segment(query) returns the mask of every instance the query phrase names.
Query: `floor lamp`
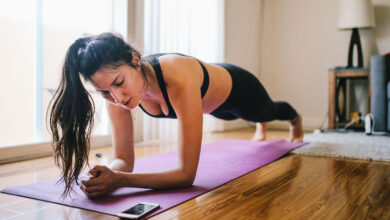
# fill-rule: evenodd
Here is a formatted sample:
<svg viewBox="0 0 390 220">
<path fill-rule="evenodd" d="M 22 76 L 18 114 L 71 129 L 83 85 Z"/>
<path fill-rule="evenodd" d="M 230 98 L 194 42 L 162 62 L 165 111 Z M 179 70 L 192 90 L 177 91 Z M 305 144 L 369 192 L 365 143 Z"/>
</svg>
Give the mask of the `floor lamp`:
<svg viewBox="0 0 390 220">
<path fill-rule="evenodd" d="M 357 49 L 357 68 L 363 68 L 363 55 L 359 33 L 358 29 L 365 28 L 370 28 L 375 27 L 374 13 L 372 4 L 371 0 L 339 0 L 338 23 L 338 30 L 347 30 L 352 29 L 352 33 L 349 48 L 348 56 L 348 60 L 346 68 L 354 68 L 353 61 L 354 52 L 355 45 Z M 343 121 L 347 118 L 345 116 L 346 110 L 345 102 L 346 78 L 340 78 L 337 84 L 336 89 L 336 110 L 339 120 Z"/>
<path fill-rule="evenodd" d="M 363 55 L 362 51 L 360 38 L 358 28 L 370 28 L 375 27 L 374 13 L 372 5 L 371 0 L 339 0 L 339 8 L 338 25 L 338 29 L 343 30 L 348 29 L 352 29 L 351 39 L 349 48 L 347 68 L 353 68 L 353 53 L 355 44 L 357 48 L 358 62 L 357 67 L 363 67 Z"/>
</svg>

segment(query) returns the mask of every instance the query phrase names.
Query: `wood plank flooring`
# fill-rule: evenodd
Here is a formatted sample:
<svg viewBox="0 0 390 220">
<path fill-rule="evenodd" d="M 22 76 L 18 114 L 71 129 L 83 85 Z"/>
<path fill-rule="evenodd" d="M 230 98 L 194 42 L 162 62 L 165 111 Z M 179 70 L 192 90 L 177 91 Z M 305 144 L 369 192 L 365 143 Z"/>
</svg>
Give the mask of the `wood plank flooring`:
<svg viewBox="0 0 390 220">
<path fill-rule="evenodd" d="M 153 219 L 390 219 L 390 163 L 360 160 L 352 160 L 332 158 L 303 156 L 291 154 L 218 188 L 170 209 L 152 218 Z M 10 195 L 0 194 L 0 219 L 40 219 L 118 219 L 115 217 L 98 213 Z M 55 168 L 51 157 L 0 165 L 0 189 L 8 186 L 26 184 L 57 177 L 60 172 Z M 160 144 L 151 144 L 136 147 L 136 158 L 172 151 L 177 149 L 173 141 Z M 251 139 L 253 129 L 246 129 L 213 134 L 205 136 L 203 143 L 206 143 L 222 139 Z M 91 150 L 91 165 L 109 163 L 113 155 L 111 147 Z M 288 137 L 288 133 L 283 131 L 269 131 L 268 140 L 284 139 Z M 103 157 L 99 158 L 94 156 L 97 152 L 102 153 Z"/>
</svg>

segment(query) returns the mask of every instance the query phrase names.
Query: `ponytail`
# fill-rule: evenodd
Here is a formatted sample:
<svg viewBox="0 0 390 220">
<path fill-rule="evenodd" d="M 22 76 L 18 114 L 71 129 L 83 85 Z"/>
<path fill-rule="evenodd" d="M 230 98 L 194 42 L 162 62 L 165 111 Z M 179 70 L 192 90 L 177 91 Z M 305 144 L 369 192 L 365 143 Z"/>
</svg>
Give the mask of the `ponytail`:
<svg viewBox="0 0 390 220">
<path fill-rule="evenodd" d="M 80 67 L 79 50 L 86 46 L 86 38 L 80 38 L 74 42 L 68 50 L 66 56 L 62 71 L 62 77 L 58 88 L 50 102 L 51 109 L 49 115 L 50 131 L 53 137 L 52 144 L 55 154 L 55 164 L 62 169 L 62 176 L 61 180 L 65 183 L 65 188 L 62 196 L 69 195 L 74 183 L 78 185 L 78 176 L 85 166 L 89 165 L 88 160 L 88 155 L 90 147 L 90 140 L 91 130 L 93 126 L 94 104 L 90 95 L 83 86 L 80 76 Z"/>
<path fill-rule="evenodd" d="M 55 153 L 55 164 L 62 169 L 62 180 L 65 184 L 65 189 L 62 196 L 68 196 L 74 184 L 78 184 L 78 177 L 80 173 L 88 164 L 88 155 L 90 147 L 90 137 L 93 124 L 94 106 L 93 100 L 84 87 L 80 77 L 80 74 L 87 82 L 101 68 L 106 66 L 115 67 L 122 65 L 128 65 L 134 68 L 132 52 L 136 52 L 138 56 L 142 59 L 140 53 L 124 41 L 121 36 L 110 33 L 102 33 L 102 34 L 88 37 L 80 38 L 73 43 L 68 50 L 66 56 L 62 71 L 62 75 L 59 87 L 55 93 L 49 105 L 48 117 L 50 131 L 53 139 L 52 145 Z M 147 81 L 145 65 L 141 61 L 141 72 Z"/>
</svg>

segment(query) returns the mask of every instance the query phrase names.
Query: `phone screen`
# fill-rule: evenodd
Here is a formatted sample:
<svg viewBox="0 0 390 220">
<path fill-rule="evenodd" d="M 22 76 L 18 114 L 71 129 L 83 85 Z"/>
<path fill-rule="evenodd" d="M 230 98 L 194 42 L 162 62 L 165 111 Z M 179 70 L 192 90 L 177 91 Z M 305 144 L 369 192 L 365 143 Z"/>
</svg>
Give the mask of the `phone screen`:
<svg viewBox="0 0 390 220">
<path fill-rule="evenodd" d="M 144 213 L 154 209 L 155 207 L 156 209 L 156 205 L 140 203 L 135 206 L 134 206 L 123 212 L 124 213 L 134 215 L 140 215 Z"/>
</svg>

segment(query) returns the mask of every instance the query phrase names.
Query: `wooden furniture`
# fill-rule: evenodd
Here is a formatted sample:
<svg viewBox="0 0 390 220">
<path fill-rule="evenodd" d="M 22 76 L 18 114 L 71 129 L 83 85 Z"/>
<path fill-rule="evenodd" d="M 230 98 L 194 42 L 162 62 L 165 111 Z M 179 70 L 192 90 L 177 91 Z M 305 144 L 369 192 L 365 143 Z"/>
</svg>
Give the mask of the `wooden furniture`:
<svg viewBox="0 0 390 220">
<path fill-rule="evenodd" d="M 347 80 L 356 79 L 362 79 L 367 81 L 368 85 L 368 96 L 370 100 L 369 75 L 369 68 L 334 68 L 329 70 L 329 118 L 328 125 L 329 129 L 344 127 L 348 123 L 346 115 L 350 113 L 346 112 L 346 97 L 346 84 Z M 368 99 L 368 106 L 370 109 L 369 105 L 370 101 Z M 364 125 L 360 124 L 358 126 L 362 127 Z"/>
</svg>

